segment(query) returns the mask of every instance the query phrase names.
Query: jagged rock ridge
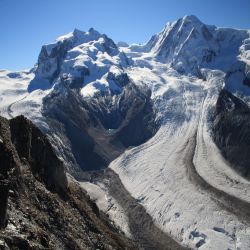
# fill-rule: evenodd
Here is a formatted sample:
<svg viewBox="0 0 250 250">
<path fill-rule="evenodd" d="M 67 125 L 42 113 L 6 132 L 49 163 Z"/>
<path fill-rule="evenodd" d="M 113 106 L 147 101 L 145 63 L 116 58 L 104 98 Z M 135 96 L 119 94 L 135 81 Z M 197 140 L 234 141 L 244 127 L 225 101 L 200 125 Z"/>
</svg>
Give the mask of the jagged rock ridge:
<svg viewBox="0 0 250 250">
<path fill-rule="evenodd" d="M 107 249 L 115 249 L 134 248 L 135 246 L 115 229 L 108 221 L 106 217 L 100 213 L 96 206 L 73 179 L 66 175 L 63 163 L 55 154 L 53 149 L 48 140 L 41 132 L 40 130 L 24 117 L 20 116 L 8 121 L 7 119 L 0 117 L 0 160 L 1 164 L 0 171 L 0 194 L 1 198 L 0 213 L 0 245 L 1 249 Z"/>
</svg>

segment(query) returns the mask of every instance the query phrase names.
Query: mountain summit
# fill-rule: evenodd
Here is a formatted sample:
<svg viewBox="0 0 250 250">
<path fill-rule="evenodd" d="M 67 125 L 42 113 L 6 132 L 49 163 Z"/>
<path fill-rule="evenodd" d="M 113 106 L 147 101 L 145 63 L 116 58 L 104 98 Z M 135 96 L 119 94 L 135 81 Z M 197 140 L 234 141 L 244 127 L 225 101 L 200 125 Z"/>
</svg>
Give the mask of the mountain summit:
<svg viewBox="0 0 250 250">
<path fill-rule="evenodd" d="M 119 51 L 115 43 L 109 38 L 105 34 L 101 34 L 92 28 L 87 33 L 76 29 L 72 32 L 66 35 L 57 38 L 56 42 L 54 43 L 43 46 L 39 55 L 37 64 L 34 69 L 35 77 L 29 86 L 28 90 L 32 91 L 39 88 L 44 89 L 51 87 L 56 83 L 62 82 L 69 84 L 72 88 L 77 87 L 83 87 L 88 84 L 88 87 L 82 91 L 83 95 L 93 95 L 97 90 L 108 91 L 120 91 L 120 86 L 116 84 L 108 79 L 108 73 L 113 74 L 122 74 L 122 67 L 128 64 L 128 59 L 125 54 Z"/>
</svg>

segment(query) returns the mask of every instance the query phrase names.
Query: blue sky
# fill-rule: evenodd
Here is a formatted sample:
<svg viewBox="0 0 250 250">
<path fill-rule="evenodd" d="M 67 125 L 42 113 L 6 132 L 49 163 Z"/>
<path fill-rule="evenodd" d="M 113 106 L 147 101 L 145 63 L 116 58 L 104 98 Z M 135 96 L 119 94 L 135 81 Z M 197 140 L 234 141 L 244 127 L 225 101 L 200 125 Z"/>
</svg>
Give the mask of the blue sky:
<svg viewBox="0 0 250 250">
<path fill-rule="evenodd" d="M 0 28 L 1 32 L 0 41 L 0 69 L 20 70 L 26 68 L 31 68 L 36 62 L 41 46 L 44 44 L 52 42 L 58 36 L 69 32 L 76 28 L 83 30 L 87 30 L 91 27 L 93 27 L 102 33 L 106 34 L 116 42 L 121 40 L 130 43 L 141 43 L 145 42 L 154 34 L 160 31 L 168 21 L 173 21 L 187 14 L 194 14 L 203 22 L 209 24 L 214 24 L 221 27 L 250 28 L 250 0 L 177 0 L 173 1 L 167 0 L 0 0 Z"/>
</svg>

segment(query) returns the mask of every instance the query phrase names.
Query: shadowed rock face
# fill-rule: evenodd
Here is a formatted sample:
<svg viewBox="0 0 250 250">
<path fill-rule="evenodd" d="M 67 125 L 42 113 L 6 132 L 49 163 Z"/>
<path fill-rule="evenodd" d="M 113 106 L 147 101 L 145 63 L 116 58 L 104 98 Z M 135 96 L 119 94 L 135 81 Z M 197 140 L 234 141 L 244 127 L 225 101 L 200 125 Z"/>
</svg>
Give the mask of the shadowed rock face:
<svg viewBox="0 0 250 250">
<path fill-rule="evenodd" d="M 248 106 L 241 100 L 234 96 L 226 90 L 222 90 L 219 96 L 216 106 L 216 113 L 215 118 L 213 124 L 213 134 L 214 140 L 217 145 L 221 150 L 225 158 L 231 163 L 233 168 L 240 174 L 250 180 L 250 117 L 250 110 Z"/>
<path fill-rule="evenodd" d="M 119 233 L 120 232 L 109 223 L 108 219 L 96 206 L 83 191 L 77 182 L 70 177 L 66 177 L 63 163 L 56 155 L 46 136 L 28 120 L 24 116 L 19 116 L 9 121 L 0 117 L 0 231 L 0 249 L 127 249 L 136 249 L 136 246 Z"/>
<path fill-rule="evenodd" d="M 0 202 L 0 228 L 6 227 L 7 223 L 7 208 L 8 202 L 9 190 L 17 181 L 17 177 L 16 179 L 17 173 L 21 170 L 17 167 L 20 163 L 16 152 L 11 142 L 10 137 L 9 124 L 7 119 L 0 117 Z"/>
<path fill-rule="evenodd" d="M 140 89 L 135 85 L 129 81 L 128 77 L 122 76 L 121 83 L 123 89 L 121 93 L 106 93 L 87 100 L 82 98 L 77 89 L 71 89 L 65 86 L 65 91 L 57 91 L 55 90 L 43 100 L 43 113 L 46 118 L 51 130 L 51 137 L 59 137 L 63 144 L 59 145 L 58 140 L 54 140 L 57 149 L 57 153 L 69 164 L 68 168 L 71 173 L 82 170 L 96 170 L 105 168 L 111 161 L 117 157 L 129 146 L 136 146 L 144 142 L 148 139 L 156 132 L 157 128 L 153 107 L 150 97 L 152 93 L 147 89 Z"/>
<path fill-rule="evenodd" d="M 52 147 L 45 135 L 42 134 L 40 130 L 36 127 L 28 120 L 22 116 L 11 119 L 9 123 L 10 125 L 11 139 L 17 151 L 19 158 L 25 161 L 27 161 L 31 168 L 32 173 L 40 180 L 44 182 L 49 190 L 60 192 L 62 193 L 66 191 L 67 184 L 66 177 L 64 171 L 64 167 L 62 161 L 56 156 Z"/>
</svg>

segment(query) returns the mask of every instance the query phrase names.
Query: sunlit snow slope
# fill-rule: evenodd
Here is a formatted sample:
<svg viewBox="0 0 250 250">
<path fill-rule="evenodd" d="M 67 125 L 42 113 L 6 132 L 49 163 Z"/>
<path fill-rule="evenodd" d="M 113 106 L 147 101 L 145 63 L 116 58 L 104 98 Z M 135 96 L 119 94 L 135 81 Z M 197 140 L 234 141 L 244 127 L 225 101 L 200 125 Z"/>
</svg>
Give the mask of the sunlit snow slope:
<svg viewBox="0 0 250 250">
<path fill-rule="evenodd" d="M 24 114 L 37 123 L 40 127 L 47 126 L 41 123 L 42 109 L 43 104 L 42 99 L 55 89 L 61 92 L 65 91 L 65 88 L 78 89 L 80 95 L 86 99 L 101 93 L 112 94 L 121 92 L 123 81 L 123 67 L 127 66 L 130 62 L 124 53 L 120 51 L 113 41 L 104 34 L 101 34 L 92 28 L 87 32 L 76 30 L 58 38 L 54 43 L 43 46 L 39 55 L 37 64 L 30 71 L 18 72 L 12 72 L 4 70 L 0 70 L 0 114 L 8 118 L 22 114 Z"/>
</svg>

